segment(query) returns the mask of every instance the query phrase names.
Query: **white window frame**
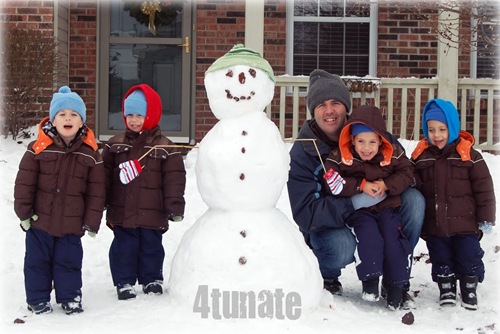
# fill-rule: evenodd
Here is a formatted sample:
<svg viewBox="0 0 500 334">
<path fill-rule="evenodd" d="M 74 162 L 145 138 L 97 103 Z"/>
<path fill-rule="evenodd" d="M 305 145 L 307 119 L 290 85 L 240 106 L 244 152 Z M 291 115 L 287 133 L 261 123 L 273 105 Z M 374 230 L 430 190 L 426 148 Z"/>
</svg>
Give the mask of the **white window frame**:
<svg viewBox="0 0 500 334">
<path fill-rule="evenodd" d="M 294 15 L 294 2 L 302 0 L 288 0 L 286 4 L 287 19 L 286 26 L 286 43 L 287 47 L 286 58 L 286 72 L 289 76 L 293 74 L 293 61 L 294 29 L 294 22 L 331 22 L 335 19 L 335 22 L 353 23 L 362 22 L 368 22 L 370 24 L 369 49 L 369 73 L 365 74 L 372 77 L 377 77 L 377 55 L 378 33 L 378 0 L 370 0 L 370 15 L 368 21 L 367 18 L 343 17 L 310 17 L 300 17 Z"/>
</svg>

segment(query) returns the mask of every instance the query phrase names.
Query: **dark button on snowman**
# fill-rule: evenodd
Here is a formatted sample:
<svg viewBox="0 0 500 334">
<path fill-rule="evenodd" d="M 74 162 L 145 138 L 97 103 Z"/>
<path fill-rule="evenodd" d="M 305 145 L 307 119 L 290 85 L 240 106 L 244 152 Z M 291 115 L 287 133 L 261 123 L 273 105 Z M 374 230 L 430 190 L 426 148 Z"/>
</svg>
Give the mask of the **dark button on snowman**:
<svg viewBox="0 0 500 334">
<path fill-rule="evenodd" d="M 209 208 L 184 235 L 173 260 L 170 278 L 170 292 L 172 297 L 192 304 L 195 300 L 199 287 L 204 286 L 222 291 L 259 292 L 267 290 L 273 292 L 279 289 L 285 293 L 293 292 L 300 295 L 302 311 L 312 310 L 319 304 L 323 282 L 316 259 L 305 243 L 295 223 L 289 220 L 276 206 L 288 177 L 289 163 L 288 151 L 275 124 L 267 118 L 264 109 L 273 99 L 275 83 L 273 70 L 267 61 L 257 52 L 238 43 L 226 54 L 215 61 L 205 73 L 205 85 L 211 110 L 219 121 L 207 134 L 199 145 L 195 170 L 200 195 Z"/>
</svg>

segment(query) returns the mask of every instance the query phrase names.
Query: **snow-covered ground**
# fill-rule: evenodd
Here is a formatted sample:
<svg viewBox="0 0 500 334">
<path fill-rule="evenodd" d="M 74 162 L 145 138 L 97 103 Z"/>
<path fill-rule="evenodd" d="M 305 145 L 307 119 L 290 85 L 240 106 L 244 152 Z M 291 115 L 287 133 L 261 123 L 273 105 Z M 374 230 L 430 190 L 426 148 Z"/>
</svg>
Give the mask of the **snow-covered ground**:
<svg viewBox="0 0 500 334">
<path fill-rule="evenodd" d="M 409 311 L 401 310 L 393 312 L 386 309 L 384 301 L 369 303 L 361 299 L 361 285 L 357 278 L 353 263 L 345 269 L 341 278 L 344 288 L 344 296 L 333 296 L 324 290 L 320 305 L 314 312 L 301 314 L 295 321 L 297 309 L 288 308 L 286 298 L 275 294 L 273 307 L 283 303 L 283 312 L 273 309 L 274 319 L 264 318 L 260 308 L 263 302 L 256 300 L 255 318 L 227 317 L 231 305 L 210 295 L 193 305 L 183 306 L 166 293 L 159 296 L 147 296 L 139 292 L 136 300 L 118 301 L 109 270 L 108 253 L 113 233 L 103 223 L 96 238 L 83 237 L 84 256 L 83 269 L 83 301 L 84 313 L 72 316 L 66 316 L 51 296 L 55 312 L 40 316 L 32 315 L 26 310 L 23 269 L 24 245 L 24 233 L 19 227 L 19 222 L 13 210 L 13 188 L 19 162 L 30 139 L 17 141 L 1 137 L 0 142 L 0 213 L 2 228 L 0 235 L 1 310 L 0 321 L 0 333 L 104 333 L 222 333 L 373 333 L 500 333 L 499 304 L 500 273 L 499 266 L 500 244 L 498 226 L 489 234 L 484 236 L 482 243 L 485 254 L 486 278 L 478 289 L 479 310 L 468 311 L 459 306 L 442 308 L 437 305 L 438 288 L 431 280 L 426 247 L 422 240 L 416 247 L 411 283 L 411 291 L 415 296 L 417 308 L 412 311 L 416 321 L 411 325 L 402 324 L 401 317 Z M 187 173 L 186 212 L 184 222 L 171 223 L 171 228 L 163 237 L 166 256 L 164 264 L 165 288 L 168 288 L 168 281 L 172 259 L 184 233 L 208 209 L 198 191 L 194 169 L 197 155 L 195 149 L 185 159 Z M 483 153 L 494 180 L 496 190 L 500 190 L 500 156 Z M 277 206 L 292 221 L 286 188 L 284 188 Z M 408 152 L 412 151 L 417 142 L 411 141 L 402 141 Z M 202 306 L 201 310 L 211 311 L 203 315 L 196 306 Z M 15 324 L 16 318 L 25 322 Z"/>
</svg>

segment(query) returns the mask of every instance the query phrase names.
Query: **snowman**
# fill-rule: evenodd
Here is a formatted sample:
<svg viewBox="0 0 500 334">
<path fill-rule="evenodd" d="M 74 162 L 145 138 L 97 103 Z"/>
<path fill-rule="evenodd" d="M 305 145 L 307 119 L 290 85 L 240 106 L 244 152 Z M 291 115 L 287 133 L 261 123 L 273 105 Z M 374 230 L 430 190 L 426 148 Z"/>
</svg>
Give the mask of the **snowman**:
<svg viewBox="0 0 500 334">
<path fill-rule="evenodd" d="M 174 299 L 193 304 L 194 308 L 206 305 L 228 309 L 224 295 L 231 296 L 231 303 L 248 303 L 240 313 L 250 309 L 256 302 L 267 303 L 267 317 L 274 317 L 273 311 L 290 306 L 282 303 L 290 302 L 300 306 L 302 313 L 313 310 L 319 303 L 322 292 L 322 279 L 316 258 L 306 244 L 295 223 L 289 220 L 276 206 L 288 177 L 289 161 L 288 151 L 275 124 L 269 120 L 263 111 L 273 98 L 275 83 L 273 70 L 267 61 L 257 52 L 238 44 L 211 65 L 205 74 L 205 85 L 211 110 L 219 121 L 207 134 L 200 143 L 195 169 L 199 193 L 209 209 L 191 227 L 184 235 L 173 259 L 169 284 L 169 292 Z M 214 294 L 218 297 L 217 304 L 207 298 L 213 298 Z M 283 300 L 268 300 L 284 296 Z"/>
</svg>

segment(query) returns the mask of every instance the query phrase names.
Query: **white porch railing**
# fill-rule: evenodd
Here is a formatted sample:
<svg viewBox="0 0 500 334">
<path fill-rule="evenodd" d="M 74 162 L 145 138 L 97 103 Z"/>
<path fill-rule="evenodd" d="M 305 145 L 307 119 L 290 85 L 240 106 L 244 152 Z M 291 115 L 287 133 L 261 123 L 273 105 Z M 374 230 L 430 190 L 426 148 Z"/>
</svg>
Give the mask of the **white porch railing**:
<svg viewBox="0 0 500 334">
<path fill-rule="evenodd" d="M 365 104 L 377 105 L 383 112 L 388 130 L 398 138 L 416 140 L 421 139 L 421 113 L 425 104 L 429 99 L 437 97 L 438 85 L 438 79 L 393 78 L 370 79 L 347 77 L 342 78 L 350 88 L 353 107 Z M 457 104 L 461 121 L 461 129 L 471 132 L 476 140 L 476 148 L 483 150 L 500 151 L 500 80 L 486 79 L 458 79 L 458 99 Z M 283 137 L 289 137 L 296 138 L 300 127 L 306 118 L 311 118 L 304 99 L 307 94 L 308 76 L 276 76 L 276 91 L 274 101 L 266 109 L 267 114 L 277 125 Z"/>
</svg>

